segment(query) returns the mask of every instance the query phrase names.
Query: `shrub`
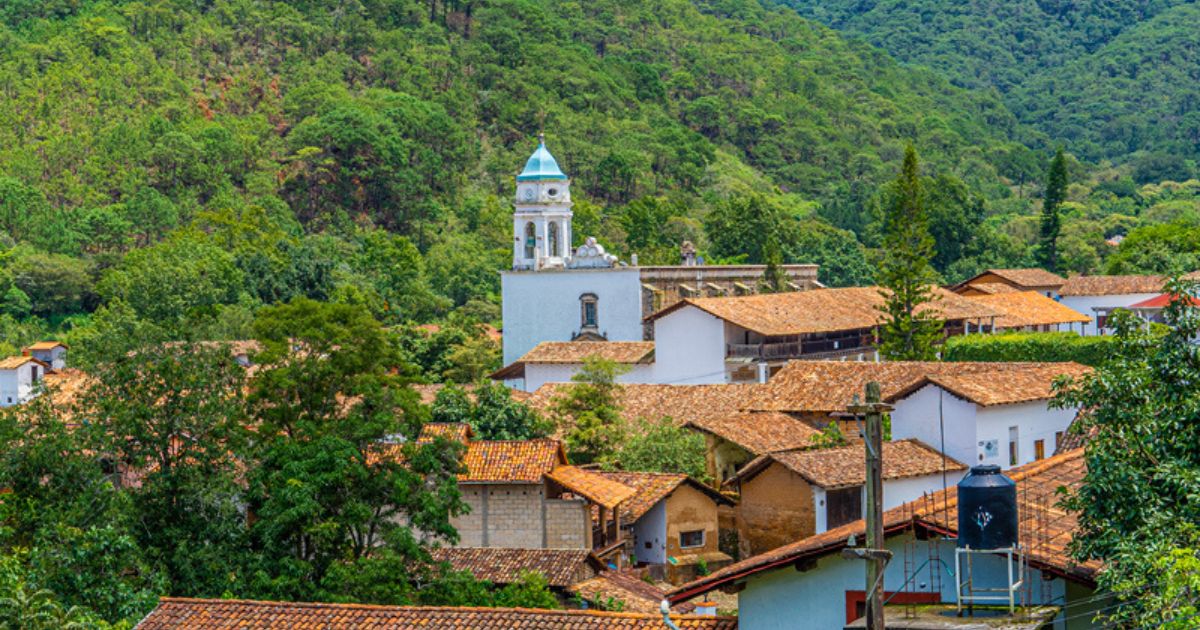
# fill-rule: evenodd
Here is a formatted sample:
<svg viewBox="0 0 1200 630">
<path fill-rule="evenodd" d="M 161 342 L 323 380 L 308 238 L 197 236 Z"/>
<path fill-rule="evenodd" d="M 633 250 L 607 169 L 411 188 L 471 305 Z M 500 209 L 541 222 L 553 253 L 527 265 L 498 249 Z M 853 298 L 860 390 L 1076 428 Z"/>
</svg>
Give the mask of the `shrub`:
<svg viewBox="0 0 1200 630">
<path fill-rule="evenodd" d="M 1108 336 L 1081 336 L 1075 333 L 1059 332 L 1025 333 L 1017 332 L 986 335 L 968 335 L 952 337 L 942 346 L 941 354 L 944 361 L 1038 361 L 1061 362 L 1072 361 L 1091 366 L 1099 366 L 1116 352 L 1115 338 Z"/>
</svg>

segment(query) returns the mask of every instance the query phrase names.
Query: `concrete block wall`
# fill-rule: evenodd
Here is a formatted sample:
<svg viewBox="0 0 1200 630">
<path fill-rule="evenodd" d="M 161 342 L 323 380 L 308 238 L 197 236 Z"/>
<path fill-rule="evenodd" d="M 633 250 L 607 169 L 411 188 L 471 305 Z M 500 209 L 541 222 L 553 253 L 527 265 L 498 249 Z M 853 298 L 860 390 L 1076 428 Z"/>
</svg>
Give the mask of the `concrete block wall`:
<svg viewBox="0 0 1200 630">
<path fill-rule="evenodd" d="M 545 547 L 555 549 L 592 549 L 591 535 L 592 531 L 590 515 L 586 502 L 579 499 L 549 499 L 544 502 L 546 534 Z"/>
<path fill-rule="evenodd" d="M 488 485 L 487 518 L 487 546 L 492 547 L 519 548 L 543 548 L 543 524 L 540 518 L 543 486 L 527 484 Z"/>
</svg>

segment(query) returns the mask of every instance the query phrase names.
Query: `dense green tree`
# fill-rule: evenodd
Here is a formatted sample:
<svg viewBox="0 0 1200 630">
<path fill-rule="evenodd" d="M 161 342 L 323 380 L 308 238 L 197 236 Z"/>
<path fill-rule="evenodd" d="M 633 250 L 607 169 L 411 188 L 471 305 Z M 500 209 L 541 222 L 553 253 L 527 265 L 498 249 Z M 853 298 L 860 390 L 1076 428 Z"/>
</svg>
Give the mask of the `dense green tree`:
<svg viewBox="0 0 1200 630">
<path fill-rule="evenodd" d="M 243 286 L 244 277 L 231 254 L 205 240 L 199 233 L 182 234 L 148 248 L 131 252 L 120 265 L 106 272 L 98 288 L 100 294 L 108 301 L 120 300 L 128 305 L 142 318 L 169 326 L 180 326 L 190 318 L 203 317 L 216 306 L 235 302 Z"/>
<path fill-rule="evenodd" d="M 853 233 L 839 229 L 819 220 L 802 221 L 797 227 L 795 237 L 785 244 L 787 260 L 818 265 L 818 278 L 823 284 L 833 287 L 860 286 L 873 282 L 874 271 L 867 261 L 866 252 Z"/>
<path fill-rule="evenodd" d="M 1042 204 L 1040 223 L 1038 254 L 1041 262 L 1048 270 L 1055 271 L 1058 266 L 1058 241 L 1062 226 L 1061 207 L 1066 198 L 1068 182 L 1066 159 L 1062 148 L 1060 146 L 1049 166 Z"/>
<path fill-rule="evenodd" d="M 431 407 L 431 422 L 467 423 L 471 426 L 477 439 L 490 440 L 524 440 L 548 436 L 553 426 L 525 403 L 513 400 L 509 388 L 500 383 L 481 381 L 469 391 L 457 386 L 449 385 L 439 391 Z"/>
<path fill-rule="evenodd" d="M 902 169 L 895 183 L 883 221 L 883 258 L 879 266 L 877 279 L 886 302 L 882 308 L 883 320 L 880 332 L 880 353 L 889 360 L 932 360 L 935 355 L 934 344 L 941 334 L 942 324 L 930 307 L 937 301 L 930 285 L 936 277 L 930 263 L 933 253 L 934 241 L 929 232 L 929 221 L 925 206 L 925 194 L 921 185 L 916 151 L 911 145 L 907 148 Z"/>
<path fill-rule="evenodd" d="M 42 316 L 65 314 L 79 311 L 88 299 L 92 288 L 92 280 L 88 274 L 86 263 L 63 255 L 27 251 L 18 254 L 9 266 L 13 285 L 29 298 L 31 313 Z"/>
<path fill-rule="evenodd" d="M 643 420 L 642 432 L 630 436 L 620 448 L 610 466 L 626 470 L 671 473 L 684 473 L 696 479 L 708 481 L 705 460 L 705 442 L 702 434 L 682 427 L 669 418 L 661 418 L 655 421 Z"/>
<path fill-rule="evenodd" d="M 777 245 L 791 239 L 791 228 L 782 213 L 772 202 L 762 195 L 754 194 L 749 196 L 730 198 L 720 203 L 704 218 L 704 227 L 713 255 L 724 258 L 744 256 L 747 263 L 765 264 L 768 246 L 773 237 Z"/>
<path fill-rule="evenodd" d="M 245 461 L 246 421 L 242 399 L 244 371 L 226 346 L 172 343 L 145 346 L 93 366 L 88 390 L 79 402 L 78 415 L 92 419 L 88 426 L 88 441 L 138 481 L 127 491 L 142 527 L 137 530 L 140 546 L 148 551 L 153 561 L 164 569 L 173 589 L 215 597 L 238 587 L 239 561 L 246 553 L 239 478 L 243 472 L 237 461 Z"/>
<path fill-rule="evenodd" d="M 251 528 L 259 569 L 251 590 L 259 596 L 303 599 L 362 598 L 387 593 L 387 602 L 410 601 L 423 575 L 415 567 L 429 558 L 424 546 L 435 540 L 456 541 L 449 519 L 463 510 L 455 479 L 461 447 L 443 440 L 419 445 L 416 439 L 424 418 L 417 395 L 405 383 L 411 368 L 401 360 L 396 344 L 363 308 L 346 305 L 326 305 L 299 298 L 288 304 L 263 309 L 255 323 L 256 336 L 265 346 L 258 359 L 263 365 L 253 380 L 249 396 L 250 410 L 258 423 L 261 445 L 259 465 L 249 472 L 251 506 L 258 518 Z M 369 572 L 387 580 L 363 582 L 355 577 Z M 380 442 L 392 443 L 395 449 L 381 448 Z"/>
<path fill-rule="evenodd" d="M 1079 513 L 1079 527 L 1072 545 L 1076 559 L 1102 559 L 1107 569 L 1099 575 L 1100 587 L 1115 591 L 1121 605 L 1108 608 L 1108 623 L 1131 627 L 1157 626 L 1194 609 L 1195 601 L 1166 598 L 1172 589 L 1181 590 L 1178 563 L 1196 555 L 1198 509 L 1194 500 L 1198 483 L 1194 472 L 1200 465 L 1200 436 L 1196 436 L 1200 411 L 1200 392 L 1193 386 L 1200 374 L 1200 361 L 1192 341 L 1200 331 L 1200 315 L 1188 299 L 1197 292 L 1197 283 L 1174 280 L 1166 288 L 1175 297 L 1163 313 L 1170 331 L 1164 337 L 1147 332 L 1141 320 L 1126 311 L 1113 316 L 1120 347 L 1117 355 L 1091 374 L 1061 390 L 1058 399 L 1061 405 L 1089 407 L 1077 430 L 1090 435 L 1086 448 L 1087 471 L 1079 490 L 1067 499 L 1065 506 Z"/>
<path fill-rule="evenodd" d="M 583 464 L 610 461 L 624 440 L 627 429 L 620 413 L 621 408 L 619 400 L 620 386 L 616 379 L 628 368 L 612 361 L 589 356 L 579 371 L 572 376 L 572 384 L 556 397 L 551 406 L 551 412 L 556 418 L 564 437 L 565 445 L 572 462 Z"/>
</svg>

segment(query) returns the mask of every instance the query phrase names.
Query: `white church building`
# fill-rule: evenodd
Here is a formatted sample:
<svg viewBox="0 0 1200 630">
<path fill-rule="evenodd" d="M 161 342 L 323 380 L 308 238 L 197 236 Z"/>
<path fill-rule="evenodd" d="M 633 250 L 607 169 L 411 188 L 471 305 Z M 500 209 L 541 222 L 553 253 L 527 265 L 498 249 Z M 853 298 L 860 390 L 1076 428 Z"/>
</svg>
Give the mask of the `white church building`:
<svg viewBox="0 0 1200 630">
<path fill-rule="evenodd" d="M 765 270 L 765 265 L 700 265 L 690 244 L 683 244 L 682 265 L 638 267 L 635 259 L 629 264 L 621 262 L 590 237 L 573 249 L 571 182 L 547 148 L 543 136 L 539 135 L 539 144 L 516 179 L 516 196 L 513 217 L 513 261 L 511 270 L 502 272 L 503 362 L 509 366 L 544 341 L 652 341 L 653 329 L 643 318 L 684 298 L 756 294 Z M 796 291 L 819 287 L 816 265 L 783 265 L 790 286 Z"/>
</svg>

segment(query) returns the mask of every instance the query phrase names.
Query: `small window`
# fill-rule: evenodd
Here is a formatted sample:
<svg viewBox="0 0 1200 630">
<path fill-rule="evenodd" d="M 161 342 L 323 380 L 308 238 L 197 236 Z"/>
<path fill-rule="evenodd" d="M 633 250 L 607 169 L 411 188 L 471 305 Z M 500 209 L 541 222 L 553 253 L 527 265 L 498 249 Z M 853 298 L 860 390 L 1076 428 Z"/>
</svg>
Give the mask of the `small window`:
<svg viewBox="0 0 1200 630">
<path fill-rule="evenodd" d="M 863 489 L 861 485 L 853 487 L 826 491 L 826 529 L 832 529 L 853 522 L 862 518 Z"/>
<path fill-rule="evenodd" d="M 1061 431 L 1057 431 L 1059 432 L 1055 432 L 1055 446 L 1056 452 L 1061 448 L 1063 440 L 1064 433 Z"/>
<path fill-rule="evenodd" d="M 594 294 L 587 293 L 580 297 L 581 307 L 581 326 L 584 328 L 589 328 L 593 329 L 598 327 L 598 309 L 597 311 L 598 299 Z"/>
<path fill-rule="evenodd" d="M 705 543 L 705 534 L 704 530 L 696 530 L 692 531 L 679 532 L 680 548 L 690 548 L 703 547 Z"/>
<path fill-rule="evenodd" d="M 1040 439 L 1034 441 L 1035 460 L 1040 460 L 1045 458 L 1045 449 L 1044 440 Z"/>
<path fill-rule="evenodd" d="M 1019 464 L 1019 431 L 1018 427 L 1009 427 L 1009 465 L 1014 466 Z"/>
<path fill-rule="evenodd" d="M 31 378 L 32 382 L 38 382 L 40 378 L 40 373 L 39 366 L 35 364 L 31 366 Z"/>
</svg>

